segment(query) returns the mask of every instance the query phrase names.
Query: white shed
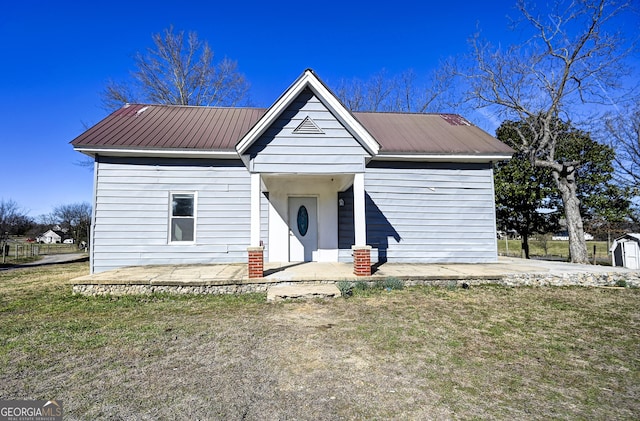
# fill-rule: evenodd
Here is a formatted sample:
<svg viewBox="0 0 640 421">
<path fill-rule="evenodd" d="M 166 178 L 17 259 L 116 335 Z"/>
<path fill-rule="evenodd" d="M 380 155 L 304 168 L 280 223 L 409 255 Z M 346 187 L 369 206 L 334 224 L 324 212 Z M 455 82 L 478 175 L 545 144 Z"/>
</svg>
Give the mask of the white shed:
<svg viewBox="0 0 640 421">
<path fill-rule="evenodd" d="M 636 233 L 629 233 L 615 239 L 610 249 L 612 256 L 612 265 L 625 267 L 631 269 L 640 269 L 640 234 Z"/>
</svg>

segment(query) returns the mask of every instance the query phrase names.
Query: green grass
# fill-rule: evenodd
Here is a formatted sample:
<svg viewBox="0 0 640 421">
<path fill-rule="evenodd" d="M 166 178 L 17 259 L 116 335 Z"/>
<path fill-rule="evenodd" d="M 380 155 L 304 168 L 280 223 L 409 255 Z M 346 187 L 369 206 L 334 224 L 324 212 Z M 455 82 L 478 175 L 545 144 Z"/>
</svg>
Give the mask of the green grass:
<svg viewBox="0 0 640 421">
<path fill-rule="evenodd" d="M 551 240 L 547 241 L 547 248 L 545 253 L 543 242 L 533 239 L 529 239 L 530 254 L 533 256 L 549 256 L 568 259 L 569 255 L 569 245 L 568 241 L 555 241 Z M 607 244 L 607 241 L 587 241 L 587 250 L 591 260 L 593 256 L 594 245 L 596 247 L 596 255 L 599 260 L 610 261 Z M 520 257 L 522 254 L 522 240 L 508 240 L 508 255 Z M 498 241 L 498 253 L 501 255 L 506 255 L 507 248 L 506 241 L 503 239 Z"/>
<path fill-rule="evenodd" d="M 421 287 L 388 290 L 354 285 L 351 299 L 267 303 L 263 294 L 228 296 L 191 296 L 163 295 L 92 298 L 72 295 L 69 279 L 88 273 L 86 262 L 0 272 L 0 399 L 63 399 L 69 419 L 551 419 L 636 419 L 640 409 L 640 334 L 639 289 L 474 287 L 470 289 Z"/>
</svg>

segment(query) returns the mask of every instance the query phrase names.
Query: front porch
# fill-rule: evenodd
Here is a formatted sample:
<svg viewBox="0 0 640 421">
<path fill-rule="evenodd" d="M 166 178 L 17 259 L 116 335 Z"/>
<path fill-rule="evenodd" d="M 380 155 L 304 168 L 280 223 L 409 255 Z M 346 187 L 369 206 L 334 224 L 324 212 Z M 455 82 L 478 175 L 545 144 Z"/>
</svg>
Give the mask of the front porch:
<svg viewBox="0 0 640 421">
<path fill-rule="evenodd" d="M 340 209 L 344 207 L 344 200 L 339 200 L 339 195 L 347 189 L 353 191 L 349 211 L 353 214 L 347 224 L 353 236 L 349 245 L 353 263 L 352 273 L 359 276 L 371 276 L 371 247 L 366 244 L 366 223 L 364 177 L 364 173 L 341 174 L 337 173 L 321 174 L 268 174 L 252 173 L 251 178 L 251 244 L 248 248 L 248 278 L 262 278 L 268 275 L 269 268 L 264 266 L 268 262 L 309 262 L 336 263 L 340 261 L 340 235 L 346 235 L 339 230 Z M 264 221 L 261 209 L 266 202 L 268 210 Z M 268 259 L 266 257 L 264 243 L 268 244 Z M 266 238 L 263 238 L 265 225 L 267 229 Z"/>
</svg>

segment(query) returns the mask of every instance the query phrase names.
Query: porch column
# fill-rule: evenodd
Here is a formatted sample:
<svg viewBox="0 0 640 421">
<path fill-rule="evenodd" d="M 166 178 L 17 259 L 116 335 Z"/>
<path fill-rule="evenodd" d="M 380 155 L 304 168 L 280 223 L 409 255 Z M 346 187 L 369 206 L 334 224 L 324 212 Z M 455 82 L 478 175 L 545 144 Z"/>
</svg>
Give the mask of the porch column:
<svg viewBox="0 0 640 421">
<path fill-rule="evenodd" d="M 248 272 L 249 278 L 262 278 L 264 275 L 264 268 L 263 247 L 260 243 L 260 207 L 261 185 L 261 177 L 259 173 L 251 173 L 250 198 L 251 196 L 250 227 L 250 246 L 248 249 Z"/>
<path fill-rule="evenodd" d="M 354 222 L 355 246 L 366 246 L 366 228 L 365 205 L 364 174 L 365 173 L 356 173 L 354 176 L 353 188 L 354 198 Z"/>
<path fill-rule="evenodd" d="M 354 196 L 354 224 L 355 244 L 352 248 L 354 263 L 354 273 L 358 276 L 371 276 L 371 261 L 370 257 L 371 251 L 371 247 L 366 245 L 366 225 L 365 202 L 364 173 L 356 173 L 354 176 L 353 188 Z"/>
<path fill-rule="evenodd" d="M 260 205 L 261 183 L 261 178 L 260 173 L 251 173 L 251 211 L 250 215 L 251 219 L 250 226 L 250 247 L 260 247 Z"/>
</svg>

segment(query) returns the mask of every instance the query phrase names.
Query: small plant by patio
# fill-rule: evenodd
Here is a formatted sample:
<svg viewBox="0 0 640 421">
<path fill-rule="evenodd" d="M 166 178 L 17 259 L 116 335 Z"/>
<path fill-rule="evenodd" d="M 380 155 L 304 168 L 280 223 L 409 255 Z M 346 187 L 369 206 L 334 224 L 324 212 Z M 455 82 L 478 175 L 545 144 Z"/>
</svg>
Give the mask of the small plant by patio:
<svg viewBox="0 0 640 421">
<path fill-rule="evenodd" d="M 360 291 L 364 291 L 368 289 L 369 287 L 369 286 L 366 282 L 362 281 L 357 281 L 355 284 L 354 289 Z"/>
<path fill-rule="evenodd" d="M 625 289 L 628 285 L 625 279 L 620 279 L 616 281 L 615 285 L 618 287 L 625 287 Z"/>
<path fill-rule="evenodd" d="M 404 289 L 404 282 L 401 280 L 397 278 L 393 277 L 389 277 L 384 280 L 383 284 L 383 288 L 388 291 L 395 290 L 400 290 Z"/>
<path fill-rule="evenodd" d="M 342 297 L 347 298 L 353 295 L 353 289 L 351 283 L 352 282 L 345 281 L 341 281 L 336 284 L 340 292 Z"/>
</svg>

